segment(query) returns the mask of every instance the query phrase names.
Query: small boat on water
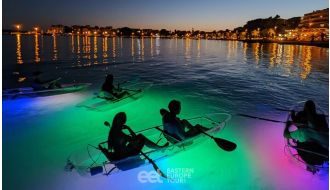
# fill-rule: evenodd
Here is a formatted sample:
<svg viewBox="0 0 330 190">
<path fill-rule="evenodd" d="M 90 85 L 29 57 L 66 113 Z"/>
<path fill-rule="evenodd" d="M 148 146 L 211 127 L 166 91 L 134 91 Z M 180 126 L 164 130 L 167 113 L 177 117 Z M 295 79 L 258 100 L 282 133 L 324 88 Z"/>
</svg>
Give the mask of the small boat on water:
<svg viewBox="0 0 330 190">
<path fill-rule="evenodd" d="M 70 84 L 62 84 L 60 88 L 47 89 L 39 90 L 35 90 L 31 87 L 20 88 L 10 89 L 3 90 L 2 95 L 3 98 L 7 98 L 12 99 L 20 97 L 32 97 L 49 96 L 62 94 L 71 93 L 79 91 L 86 89 L 90 86 L 91 86 L 91 83 L 74 83 Z"/>
<path fill-rule="evenodd" d="M 290 138 L 285 138 L 285 153 L 291 157 L 292 159 L 305 166 L 307 170 L 314 174 L 324 169 L 329 170 L 329 150 L 319 144 L 320 143 L 307 141 L 305 142 L 300 142 L 299 140 Z M 304 110 L 304 106 L 305 102 L 298 102 L 297 104 L 291 107 L 288 111 L 287 118 L 285 123 L 292 122 L 290 109 L 298 112 Z M 320 107 L 316 105 L 316 110 L 317 114 L 321 115 L 326 116 L 324 111 Z M 299 126 L 303 124 L 296 124 L 292 123 L 290 127 L 291 131 L 292 128 L 299 129 L 299 127 L 305 127 L 303 126 Z"/>
<path fill-rule="evenodd" d="M 68 159 L 66 170 L 69 171 L 76 170 L 81 176 L 92 176 L 98 174 L 109 175 L 139 167 L 150 163 L 150 160 L 155 161 L 165 158 L 178 153 L 182 151 L 186 151 L 194 147 L 205 140 L 211 137 L 208 135 L 220 133 L 224 128 L 227 122 L 231 119 L 231 115 L 227 113 L 216 113 L 195 117 L 188 119 L 189 122 L 194 125 L 199 124 L 210 129 L 204 132 L 208 134 L 201 133 L 191 138 L 180 141 L 173 142 L 168 139 L 176 139 L 162 130 L 162 125 L 152 127 L 136 132 L 136 134 L 143 134 L 149 139 L 159 144 L 163 144 L 169 141 L 170 145 L 157 150 L 144 147 L 141 153 L 135 156 L 128 157 L 120 160 L 111 160 L 103 154 L 99 147 L 106 147 L 107 141 L 100 143 L 98 147 L 90 145 L 87 146 L 87 153 L 86 149 L 73 153 Z M 228 141 L 220 138 L 225 145 Z"/>
<path fill-rule="evenodd" d="M 136 83 L 127 85 L 121 88 L 123 89 L 123 90 L 128 92 L 130 94 L 127 94 L 120 98 L 110 97 L 106 97 L 102 92 L 98 92 L 94 94 L 94 97 L 88 99 L 78 104 L 77 107 L 82 107 L 95 111 L 105 111 L 116 108 L 134 101 L 142 97 L 143 96 L 145 91 L 152 87 L 153 83 L 147 82 L 143 82 L 139 83 Z"/>
</svg>

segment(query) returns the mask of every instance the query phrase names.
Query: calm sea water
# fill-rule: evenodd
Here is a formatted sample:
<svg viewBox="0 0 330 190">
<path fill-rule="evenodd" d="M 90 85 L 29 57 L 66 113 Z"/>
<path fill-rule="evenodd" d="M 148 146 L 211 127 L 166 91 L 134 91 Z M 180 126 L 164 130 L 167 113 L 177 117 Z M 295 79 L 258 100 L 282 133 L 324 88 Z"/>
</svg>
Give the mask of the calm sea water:
<svg viewBox="0 0 330 190">
<path fill-rule="evenodd" d="M 329 102 L 329 49 L 309 46 L 250 43 L 227 41 L 176 39 L 101 38 L 93 37 L 3 35 L 3 89 L 30 85 L 31 76 L 34 71 L 43 71 L 48 78 L 62 76 L 62 83 L 81 82 L 90 82 L 94 84 L 88 91 L 54 96 L 35 98 L 26 98 L 2 101 L 3 135 L 3 189 L 125 189 L 278 189 L 329 189 L 328 171 L 320 175 L 313 175 L 284 153 L 283 123 L 275 123 L 238 117 L 236 113 L 244 113 L 284 121 L 287 113 L 274 110 L 277 108 L 288 108 L 300 101 L 312 98 L 327 114 Z M 193 170 L 192 177 L 182 184 L 162 183 L 141 183 L 136 179 L 139 171 L 153 171 L 152 166 L 143 167 L 108 177 L 101 176 L 92 178 L 81 177 L 76 173 L 65 173 L 63 168 L 69 155 L 78 150 L 86 152 L 86 144 L 96 144 L 107 139 L 108 129 L 102 125 L 105 120 L 111 121 L 116 112 L 125 111 L 128 117 L 128 124 L 134 131 L 161 124 L 159 109 L 166 106 L 171 99 L 179 99 L 182 103 L 181 117 L 186 118 L 201 114 L 226 111 L 232 114 L 232 119 L 218 136 L 237 143 L 237 149 L 229 153 L 218 148 L 211 139 L 196 147 L 157 162 L 158 166 L 166 172 L 167 169 L 186 168 Z M 96 112 L 75 106 L 92 96 L 99 89 L 107 73 L 113 73 L 116 81 L 150 81 L 154 84 L 139 100 L 112 110 L 101 112 Z"/>
<path fill-rule="evenodd" d="M 188 39 L 130 38 L 111 38 L 67 36 L 40 36 L 15 35 L 11 36 L 3 36 L 3 88 L 29 85 L 29 78 L 33 71 L 39 70 L 44 72 L 51 77 L 61 76 L 64 82 L 78 81 L 87 82 L 93 82 L 98 89 L 105 75 L 110 72 L 115 73 L 117 79 L 138 77 L 164 87 L 184 92 L 185 95 L 194 96 L 214 102 L 225 107 L 235 107 L 243 110 L 253 108 L 257 105 L 288 106 L 298 101 L 309 99 L 315 100 L 323 109 L 327 110 L 329 93 L 329 49 L 308 46 L 249 43 L 231 41 L 192 40 Z M 21 82 L 17 81 L 23 77 L 27 78 Z"/>
</svg>

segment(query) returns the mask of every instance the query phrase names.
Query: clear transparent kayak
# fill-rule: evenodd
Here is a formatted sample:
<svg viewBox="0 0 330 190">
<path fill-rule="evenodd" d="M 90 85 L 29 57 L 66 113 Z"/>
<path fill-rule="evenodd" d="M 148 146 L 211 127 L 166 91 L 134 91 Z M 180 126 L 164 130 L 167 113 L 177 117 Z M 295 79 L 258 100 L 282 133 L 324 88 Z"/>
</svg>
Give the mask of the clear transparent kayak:
<svg viewBox="0 0 330 190">
<path fill-rule="evenodd" d="M 83 90 L 91 86 L 91 83 L 73 83 L 71 84 L 63 84 L 62 83 L 61 88 L 48 89 L 40 90 L 33 90 L 33 88 L 31 87 L 20 88 L 10 89 L 3 90 L 2 95 L 3 98 L 9 98 L 14 99 L 12 98 L 27 97 L 32 97 L 49 96 L 62 94 L 75 92 Z"/>
<path fill-rule="evenodd" d="M 285 138 L 285 153 L 295 161 L 306 168 L 306 169 L 314 174 L 319 171 L 324 169 L 328 171 L 329 165 L 329 161 L 328 150 L 324 148 L 318 144 L 307 142 L 299 142 L 298 140 L 289 138 Z M 305 102 L 298 102 L 296 105 L 292 106 L 290 110 L 295 110 L 296 113 L 300 111 L 304 110 L 304 106 Z M 325 112 L 319 107 L 321 106 L 316 105 L 316 112 L 321 115 L 325 115 Z M 299 125 L 292 124 L 289 128 L 290 132 L 298 129 Z M 286 119 L 286 123 L 291 121 L 291 114 L 289 111 Z"/>
<path fill-rule="evenodd" d="M 141 82 L 143 83 L 138 83 L 126 85 L 122 87 L 124 91 L 125 89 L 129 94 L 122 97 L 123 98 L 105 97 L 101 91 L 97 93 L 96 93 L 94 97 L 88 99 L 78 104 L 77 103 L 77 107 L 82 107 L 95 111 L 105 111 L 116 108 L 122 106 L 139 99 L 140 98 L 144 95 L 144 92 L 151 88 L 153 84 L 149 82 Z"/>
<path fill-rule="evenodd" d="M 94 174 L 111 175 L 120 172 L 136 168 L 144 165 L 149 164 L 148 160 L 141 154 L 123 159 L 114 161 L 109 161 L 96 146 L 88 145 L 87 148 L 73 153 L 69 156 L 66 168 L 67 171 L 77 171 L 81 175 L 86 177 L 96 175 Z M 142 151 L 144 153 L 150 158 L 155 161 L 168 157 L 183 151 L 187 151 L 202 142 L 210 138 L 203 134 L 199 134 L 191 138 L 175 143 L 173 142 L 168 146 L 157 150 L 151 149 L 145 146 Z M 231 119 L 231 115 L 227 113 L 216 113 L 212 114 L 209 114 L 188 119 L 189 122 L 194 125 L 199 124 L 210 129 L 205 132 L 211 135 L 214 135 L 221 132 L 224 128 L 227 122 Z M 142 134 L 154 142 L 157 142 L 161 145 L 166 143 L 168 138 L 165 138 L 162 125 L 151 127 L 141 131 L 135 132 L 138 134 Z"/>
</svg>

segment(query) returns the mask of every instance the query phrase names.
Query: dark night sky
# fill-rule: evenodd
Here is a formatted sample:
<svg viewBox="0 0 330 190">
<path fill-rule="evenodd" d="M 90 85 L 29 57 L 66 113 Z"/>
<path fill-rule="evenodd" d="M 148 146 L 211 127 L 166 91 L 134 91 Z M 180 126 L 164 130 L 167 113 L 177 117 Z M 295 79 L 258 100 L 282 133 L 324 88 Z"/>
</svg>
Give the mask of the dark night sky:
<svg viewBox="0 0 330 190">
<path fill-rule="evenodd" d="M 124 0 L 120 1 L 106 0 L 35 0 L 31 1 L 23 0 L 3 0 L 3 28 L 8 29 L 13 28 L 13 25 L 18 23 L 23 24 L 23 29 L 29 30 L 34 26 L 48 27 L 53 24 L 75 25 L 73 24 L 84 25 L 88 24 L 92 25 L 120 27 L 126 26 L 130 27 L 159 29 L 163 28 L 170 29 L 182 29 L 209 30 L 232 29 L 236 27 L 244 25 L 249 20 L 259 18 L 264 18 L 278 14 L 283 18 L 288 18 L 296 16 L 301 16 L 305 13 L 330 7 L 328 0 L 242 0 L 229 0 L 225 1 L 221 0 L 201 0 L 197 1 L 191 0 L 187 1 L 171 0 Z"/>
</svg>

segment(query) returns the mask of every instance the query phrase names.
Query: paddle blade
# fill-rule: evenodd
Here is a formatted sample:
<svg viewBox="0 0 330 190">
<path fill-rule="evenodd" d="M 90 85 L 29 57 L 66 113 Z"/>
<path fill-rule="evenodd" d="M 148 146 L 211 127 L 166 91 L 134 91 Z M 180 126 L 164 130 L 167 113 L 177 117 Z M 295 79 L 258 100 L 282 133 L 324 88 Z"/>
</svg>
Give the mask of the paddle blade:
<svg viewBox="0 0 330 190">
<path fill-rule="evenodd" d="M 163 173 L 153 161 L 151 163 L 155 171 L 162 177 L 167 179 L 168 178 L 166 174 Z"/>
<path fill-rule="evenodd" d="M 221 148 L 226 151 L 232 151 L 236 149 L 237 145 L 234 143 L 230 141 L 224 139 L 218 138 L 214 138 L 214 140 L 220 148 Z"/>
</svg>

